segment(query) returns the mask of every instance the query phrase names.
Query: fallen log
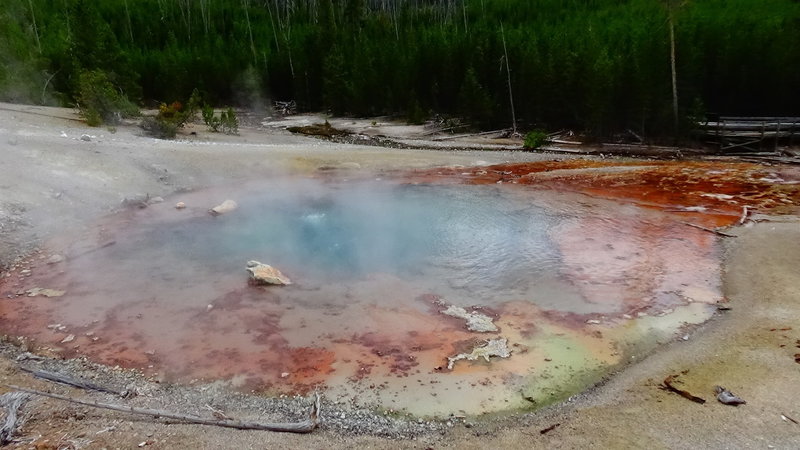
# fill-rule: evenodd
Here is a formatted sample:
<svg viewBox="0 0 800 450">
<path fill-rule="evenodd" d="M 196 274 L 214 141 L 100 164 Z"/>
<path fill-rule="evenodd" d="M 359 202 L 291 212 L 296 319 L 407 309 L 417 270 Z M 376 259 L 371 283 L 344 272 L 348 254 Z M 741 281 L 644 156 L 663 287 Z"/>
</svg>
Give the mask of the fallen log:
<svg viewBox="0 0 800 450">
<path fill-rule="evenodd" d="M 170 419 L 186 423 L 238 429 L 294 433 L 310 433 L 319 425 L 320 397 L 317 393 L 308 419 L 294 423 L 267 423 L 243 421 L 228 419 L 212 419 L 186 414 L 170 412 L 171 411 L 132 407 L 122 405 L 82 400 L 66 396 L 9 385 L 5 386 L 22 392 L 51 398 L 96 408 L 106 409 L 133 414 L 149 416 L 155 418 L 161 418 Z"/>
<path fill-rule="evenodd" d="M 120 391 L 93 383 L 82 379 L 72 377 L 54 372 L 43 370 L 38 370 L 20 366 L 20 370 L 27 372 L 35 377 L 75 387 L 86 390 L 90 390 L 108 393 L 123 397 L 129 396 L 127 391 Z"/>
<path fill-rule="evenodd" d="M 20 392 L 11 392 L 0 395 L 0 408 L 6 408 L 6 413 L 4 422 L 0 430 L 0 445 L 3 446 L 11 442 L 12 442 L 12 436 L 16 429 L 18 420 L 18 412 L 21 407 L 30 397 L 28 394 Z"/>
<path fill-rule="evenodd" d="M 688 226 L 689 226 L 705 231 L 716 234 L 720 236 L 727 237 L 737 237 L 734 235 L 730 234 L 717 230 L 705 227 L 695 224 L 687 222 L 680 222 L 682 223 Z"/>
<path fill-rule="evenodd" d="M 483 136 L 502 133 L 510 131 L 510 129 L 502 129 L 498 130 L 488 131 L 473 133 L 463 134 L 448 136 L 439 137 L 432 140 L 436 141 L 441 141 L 450 140 L 469 137 Z"/>
</svg>

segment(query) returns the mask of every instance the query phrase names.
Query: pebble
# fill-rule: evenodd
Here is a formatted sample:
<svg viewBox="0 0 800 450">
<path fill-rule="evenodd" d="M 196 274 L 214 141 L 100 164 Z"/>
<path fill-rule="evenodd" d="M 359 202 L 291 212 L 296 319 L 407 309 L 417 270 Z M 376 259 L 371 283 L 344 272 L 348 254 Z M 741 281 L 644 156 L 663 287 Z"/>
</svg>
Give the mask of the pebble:
<svg viewBox="0 0 800 450">
<path fill-rule="evenodd" d="M 61 343 L 67 343 L 72 341 L 75 339 L 75 335 L 74 334 L 70 334 L 62 340 Z"/>
<path fill-rule="evenodd" d="M 181 210 L 186 208 L 186 204 L 183 202 L 179 202 L 175 204 L 175 209 Z"/>
</svg>

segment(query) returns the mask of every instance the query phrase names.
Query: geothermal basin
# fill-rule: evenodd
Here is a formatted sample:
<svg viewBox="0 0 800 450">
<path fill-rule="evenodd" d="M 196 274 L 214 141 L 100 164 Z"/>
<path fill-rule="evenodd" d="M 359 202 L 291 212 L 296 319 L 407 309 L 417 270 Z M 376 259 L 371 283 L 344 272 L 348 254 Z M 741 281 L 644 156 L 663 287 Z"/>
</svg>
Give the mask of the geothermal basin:
<svg viewBox="0 0 800 450">
<path fill-rule="evenodd" d="M 181 194 L 143 209 L 133 208 L 107 217 L 81 232 L 50 239 L 28 273 L 12 273 L 0 285 L 4 298 L 0 325 L 6 332 L 26 336 L 66 357 L 84 355 L 100 363 L 138 369 L 157 379 L 185 383 L 225 382 L 236 388 L 270 394 L 304 394 L 318 388 L 328 398 L 367 407 L 423 415 L 473 415 L 538 407 L 566 398 L 599 381 L 609 371 L 654 348 L 659 342 L 683 337 L 693 325 L 709 319 L 723 299 L 720 288 L 718 236 L 703 229 L 737 222 L 742 206 L 769 208 L 790 196 L 782 190 L 790 183 L 747 165 L 639 163 L 615 165 L 586 161 L 560 164 L 436 169 L 377 178 L 334 171 L 308 176 L 281 177 Z M 250 259 L 273 265 L 294 281 L 288 286 L 250 285 L 245 266 Z M 208 208 L 232 198 L 239 208 L 219 216 L 208 215 Z M 187 209 L 173 208 L 179 200 Z"/>
</svg>

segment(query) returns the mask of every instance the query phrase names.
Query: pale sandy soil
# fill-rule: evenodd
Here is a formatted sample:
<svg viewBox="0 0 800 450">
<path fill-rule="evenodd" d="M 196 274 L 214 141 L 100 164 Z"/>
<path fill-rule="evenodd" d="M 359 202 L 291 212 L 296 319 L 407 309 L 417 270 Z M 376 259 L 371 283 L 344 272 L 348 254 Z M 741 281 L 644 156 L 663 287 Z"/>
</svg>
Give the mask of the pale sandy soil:
<svg viewBox="0 0 800 450">
<path fill-rule="evenodd" d="M 800 426 L 781 416 L 800 420 L 800 367 L 794 356 L 800 349 L 800 222 L 790 221 L 766 222 L 733 230 L 738 237 L 726 239 L 724 289 L 732 307 L 692 333 L 688 341 L 671 342 L 643 360 L 608 378 L 607 382 L 566 402 L 534 413 L 493 419 L 440 422 L 430 433 L 417 428 L 392 438 L 337 431 L 324 425 L 311 435 L 290 435 L 172 424 L 40 399 L 27 405 L 27 419 L 15 448 L 135 448 L 144 441 L 147 448 L 697 448 L 800 448 Z M 121 207 L 121 200 L 145 194 L 165 197 L 176 191 L 225 184 L 279 172 L 309 173 L 324 165 L 358 173 L 452 165 L 467 166 L 547 157 L 528 153 L 494 152 L 404 151 L 333 144 L 276 132 L 266 133 L 246 130 L 238 138 L 206 134 L 198 127 L 198 135 L 170 143 L 141 137 L 135 127 L 121 127 L 115 132 L 84 127 L 68 110 L 0 104 L 0 263 L 11 263 L 43 238 L 70 229 L 78 229 L 90 221 Z M 229 395 L 222 391 L 153 385 L 126 373 L 97 369 L 80 361 L 52 364 L 103 380 L 136 385 L 142 392 L 137 404 L 174 409 L 205 401 L 226 407 L 227 413 L 252 419 L 287 420 L 279 411 L 266 409 L 257 399 Z M 0 381 L 49 390 L 110 402 L 112 397 L 48 384 L 20 372 L 14 359 L 20 350 L 5 344 L 0 362 Z M 667 375 L 682 373 L 683 388 L 709 401 L 701 406 L 657 387 Z M 713 397 L 713 387 L 720 383 L 749 402 L 737 408 L 720 404 Z M 540 431 L 556 424 L 561 425 L 542 436 Z M 93 135 L 88 142 L 80 140 L 81 134 Z"/>
</svg>

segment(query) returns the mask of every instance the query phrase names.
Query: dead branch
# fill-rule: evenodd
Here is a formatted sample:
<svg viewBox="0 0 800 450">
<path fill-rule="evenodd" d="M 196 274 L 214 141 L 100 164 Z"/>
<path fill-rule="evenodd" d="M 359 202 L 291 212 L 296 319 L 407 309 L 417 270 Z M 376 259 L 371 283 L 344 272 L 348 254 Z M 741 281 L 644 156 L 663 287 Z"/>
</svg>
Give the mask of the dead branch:
<svg viewBox="0 0 800 450">
<path fill-rule="evenodd" d="M 81 400 L 66 396 L 14 386 L 6 385 L 10 388 L 28 393 L 92 407 L 106 409 L 128 413 L 175 420 L 186 423 L 214 426 L 244 430 L 254 430 L 295 433 L 310 433 L 319 425 L 320 396 L 317 394 L 308 419 L 294 423 L 270 423 L 250 422 L 227 419 L 211 419 L 190 415 L 161 410 L 131 407 L 129 406 Z"/>
<path fill-rule="evenodd" d="M 738 222 L 739 225 L 743 225 L 747 220 L 749 215 L 748 206 L 743 206 L 743 211 L 741 216 Z"/>
<path fill-rule="evenodd" d="M 560 423 L 556 423 L 556 424 L 550 426 L 544 429 L 540 430 L 540 434 L 543 435 L 548 433 L 551 431 L 552 431 L 561 425 Z"/>
<path fill-rule="evenodd" d="M 113 394 L 122 397 L 126 397 L 128 393 L 125 391 L 119 391 L 106 387 L 81 379 L 72 377 L 54 372 L 43 370 L 38 370 L 20 366 L 20 369 L 31 374 L 35 377 L 55 382 L 64 384 L 86 390 L 91 390 Z"/>
<path fill-rule="evenodd" d="M 693 395 L 687 391 L 680 389 L 676 387 L 672 384 L 674 382 L 678 375 L 670 375 L 665 378 L 661 387 L 663 389 L 677 394 L 687 399 L 700 404 L 704 404 L 706 400 L 702 398 Z"/>
<path fill-rule="evenodd" d="M 689 226 L 721 236 L 726 237 L 737 237 L 734 235 L 730 234 L 717 230 L 705 227 L 695 224 L 687 222 L 680 222 L 682 223 L 688 226 Z"/>
<path fill-rule="evenodd" d="M 18 412 L 22 405 L 29 399 L 30 395 L 20 392 L 9 392 L 0 396 L 0 406 L 6 409 L 5 421 L 0 429 L 0 445 L 6 445 L 12 441 L 12 436 L 17 427 L 18 417 Z"/>
<path fill-rule="evenodd" d="M 627 129 L 626 131 L 635 138 L 640 142 L 638 143 L 642 143 L 644 142 L 643 138 L 636 133 L 630 129 Z"/>
<path fill-rule="evenodd" d="M 785 414 L 781 414 L 782 417 L 789 421 L 790 421 L 795 424 L 800 425 L 800 422 L 799 422 L 791 417 L 790 417 Z"/>
</svg>

